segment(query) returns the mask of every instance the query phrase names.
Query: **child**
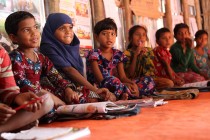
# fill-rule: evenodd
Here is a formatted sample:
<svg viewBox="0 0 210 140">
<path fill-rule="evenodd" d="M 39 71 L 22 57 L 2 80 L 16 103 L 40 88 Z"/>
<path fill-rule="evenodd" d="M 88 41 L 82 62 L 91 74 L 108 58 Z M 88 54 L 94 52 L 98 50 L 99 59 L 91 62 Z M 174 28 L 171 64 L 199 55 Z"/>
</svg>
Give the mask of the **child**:
<svg viewBox="0 0 210 140">
<path fill-rule="evenodd" d="M 4 48 L 0 45 L 0 60 L 1 58 L 0 67 L 0 74 L 1 72 L 0 79 L 0 133 L 5 132 L 12 131 L 20 128 L 31 123 L 40 118 L 45 114 L 49 112 L 53 107 L 53 102 L 49 95 L 44 101 L 38 101 L 33 104 L 27 108 L 27 112 L 26 110 L 15 111 L 15 110 L 11 108 L 14 108 L 32 100 L 32 98 L 37 98 L 39 97 L 30 92 L 23 93 L 19 94 L 19 89 L 16 85 L 15 82 L 11 68 L 11 63 L 8 55 Z"/>
<path fill-rule="evenodd" d="M 198 30 L 195 35 L 196 47 L 194 48 L 194 52 L 196 63 L 201 72 L 205 74 L 206 79 L 209 79 L 210 77 L 210 69 L 208 65 L 210 57 L 209 50 L 207 46 L 205 45 L 207 45 L 208 37 L 208 33 L 204 30 Z"/>
<path fill-rule="evenodd" d="M 128 57 L 129 61 L 125 64 L 126 73 L 129 78 L 134 79 L 138 79 L 145 76 L 154 78 L 154 79 L 156 86 L 157 89 L 169 88 L 174 86 L 173 81 L 169 80 L 171 79 L 156 77 L 155 74 L 155 68 L 153 63 L 154 55 L 152 49 L 152 48 L 145 47 L 145 43 L 148 39 L 147 35 L 147 31 L 145 27 L 138 25 L 136 25 L 129 29 L 129 44 L 126 51 L 123 53 Z"/>
<path fill-rule="evenodd" d="M 88 80 L 92 83 L 97 83 L 95 84 L 99 87 L 103 87 L 107 88 L 112 92 L 113 92 L 118 100 L 121 99 L 125 100 L 130 98 L 139 97 L 139 93 L 137 85 L 126 77 L 123 66 L 123 62 L 127 59 L 126 58 L 122 52 L 118 50 L 113 48 L 113 46 L 115 42 L 117 34 L 117 27 L 113 19 L 107 18 L 106 18 L 95 24 L 94 31 L 95 38 L 98 42 L 100 45 L 98 49 L 91 50 L 87 56 L 87 76 Z M 118 78 L 114 76 L 114 72 L 115 68 L 117 68 L 117 72 L 119 79 Z"/>
<path fill-rule="evenodd" d="M 156 37 L 156 41 L 159 46 L 158 46 L 153 50 L 155 58 L 153 60 L 156 71 L 155 69 L 155 75 L 159 76 L 157 77 L 162 77 L 170 79 L 174 82 L 175 85 L 180 86 L 184 84 L 184 80 L 176 75 L 176 74 L 173 70 L 170 65 L 171 61 L 171 55 L 169 51 L 168 52 L 168 48 L 170 48 L 172 41 L 172 36 L 170 30 L 166 28 L 162 28 L 158 30 L 157 31 L 155 35 Z"/>
<path fill-rule="evenodd" d="M 76 103 L 79 99 L 78 94 L 74 92 L 71 88 L 71 84 L 62 78 L 57 71 L 53 66 L 52 62 L 46 57 L 42 54 L 34 51 L 35 48 L 39 47 L 40 35 L 39 27 L 38 26 L 33 15 L 31 13 L 23 11 L 19 11 L 13 13 L 8 16 L 5 22 L 5 29 L 13 43 L 18 44 L 18 48 L 12 51 L 10 55 L 12 63 L 12 67 L 17 85 L 20 87 L 20 92 L 25 92 L 30 91 L 36 94 L 40 92 L 41 90 L 45 89 L 56 95 L 51 94 L 55 104 L 55 108 L 66 103 L 70 104 L 71 103 Z M 46 75 L 54 85 L 50 87 L 42 87 L 40 83 L 40 79 L 41 75 Z"/>
<path fill-rule="evenodd" d="M 83 86 L 84 86 L 91 91 L 89 95 L 90 96 L 97 98 L 102 98 L 102 100 L 109 100 L 113 101 L 115 100 L 115 96 L 106 89 L 104 88 L 98 89 L 89 83 L 83 76 L 83 63 L 79 53 L 79 48 L 80 42 L 76 35 L 74 34 L 73 30 L 73 26 L 71 18 L 67 15 L 62 13 L 53 13 L 48 16 L 46 23 L 43 30 L 40 50 L 44 55 L 48 56 L 65 79 L 73 81 L 77 84 L 78 87 Z"/>
<path fill-rule="evenodd" d="M 200 74 L 202 74 L 198 68 L 195 64 L 194 59 L 194 55 L 192 47 L 193 45 L 192 41 L 190 38 L 189 26 L 183 23 L 178 23 L 180 24 L 176 24 L 174 30 L 174 36 L 177 41 L 171 46 L 170 52 L 172 56 L 171 65 L 172 69 L 176 72 L 178 76 L 184 79 L 185 83 L 191 83 L 196 82 L 203 81 L 206 79 Z"/>
</svg>

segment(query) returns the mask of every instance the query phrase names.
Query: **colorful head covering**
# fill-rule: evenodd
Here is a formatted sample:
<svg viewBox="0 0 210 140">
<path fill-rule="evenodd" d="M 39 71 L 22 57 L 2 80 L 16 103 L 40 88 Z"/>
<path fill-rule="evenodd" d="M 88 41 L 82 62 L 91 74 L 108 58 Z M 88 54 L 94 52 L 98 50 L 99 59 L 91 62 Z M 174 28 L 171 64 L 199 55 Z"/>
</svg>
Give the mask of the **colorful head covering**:
<svg viewBox="0 0 210 140">
<path fill-rule="evenodd" d="M 83 63 L 79 53 L 79 48 L 80 42 L 76 35 L 74 33 L 74 37 L 71 43 L 67 45 L 57 40 L 54 34 L 57 29 L 64 24 L 72 24 L 72 20 L 71 19 L 68 15 L 61 13 L 53 13 L 48 16 L 46 23 L 43 30 L 41 43 L 40 50 L 44 55 L 48 56 L 58 70 L 59 69 L 66 67 L 73 67 L 77 70 L 83 75 Z"/>
</svg>

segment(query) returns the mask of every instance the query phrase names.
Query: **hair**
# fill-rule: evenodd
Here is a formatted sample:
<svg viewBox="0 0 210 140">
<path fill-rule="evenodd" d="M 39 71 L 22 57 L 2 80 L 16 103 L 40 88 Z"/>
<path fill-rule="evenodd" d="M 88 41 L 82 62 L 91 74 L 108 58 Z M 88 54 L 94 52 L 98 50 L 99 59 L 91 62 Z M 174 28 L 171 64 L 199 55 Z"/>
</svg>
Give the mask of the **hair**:
<svg viewBox="0 0 210 140">
<path fill-rule="evenodd" d="M 117 26 L 114 20 L 110 18 L 106 18 L 102 20 L 98 22 L 97 22 L 94 28 L 94 33 L 97 35 L 99 35 L 101 31 L 106 30 L 115 30 L 117 36 Z"/>
<path fill-rule="evenodd" d="M 18 24 L 22 21 L 28 18 L 32 18 L 35 19 L 35 18 L 31 13 L 24 11 L 19 11 L 15 12 L 11 14 L 6 18 L 5 25 L 5 29 L 8 35 L 11 34 L 17 35 L 18 28 Z"/>
<path fill-rule="evenodd" d="M 162 35 L 163 34 L 167 32 L 171 32 L 170 31 L 169 29 L 164 27 L 165 28 L 161 28 L 157 30 L 155 34 L 156 40 L 156 42 L 159 40 Z"/>
<path fill-rule="evenodd" d="M 129 37 L 128 35 L 129 43 L 127 49 L 130 49 L 132 47 L 132 43 L 131 43 L 133 35 L 137 29 L 141 28 L 141 29 L 145 30 L 145 31 L 147 35 L 147 31 L 146 27 L 139 25 L 135 25 L 129 29 Z M 147 36 L 147 40 L 150 40 L 148 38 Z"/>
<path fill-rule="evenodd" d="M 206 34 L 208 37 L 208 35 L 207 31 L 203 30 L 198 30 L 195 34 L 195 39 L 197 39 L 204 34 Z"/>
<path fill-rule="evenodd" d="M 178 23 L 180 24 L 176 24 L 174 30 L 173 29 L 174 33 L 174 36 L 175 38 L 179 30 L 183 28 L 187 28 L 189 32 L 189 26 L 188 25 L 183 23 Z"/>
</svg>

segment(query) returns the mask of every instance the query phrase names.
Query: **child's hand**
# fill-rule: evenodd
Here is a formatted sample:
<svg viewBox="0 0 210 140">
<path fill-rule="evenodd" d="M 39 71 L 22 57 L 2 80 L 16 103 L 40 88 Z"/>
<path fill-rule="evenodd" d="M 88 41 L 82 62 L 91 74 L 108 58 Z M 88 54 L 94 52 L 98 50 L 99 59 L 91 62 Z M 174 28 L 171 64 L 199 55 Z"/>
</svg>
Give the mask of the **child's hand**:
<svg viewBox="0 0 210 140">
<path fill-rule="evenodd" d="M 140 40 L 138 47 L 137 46 L 136 50 L 134 54 L 137 56 L 141 54 L 145 54 L 146 51 L 147 53 L 147 49 L 148 48 L 144 47 L 144 42 L 143 44 Z"/>
<path fill-rule="evenodd" d="M 104 92 L 100 94 L 99 93 L 100 97 L 102 97 L 104 101 L 112 101 L 112 102 L 116 101 L 116 97 L 113 93 L 108 91 L 109 92 Z"/>
<path fill-rule="evenodd" d="M 193 43 L 192 39 L 188 38 L 185 38 L 185 42 L 186 46 L 191 47 L 189 48 L 193 48 Z"/>
<path fill-rule="evenodd" d="M 70 88 L 66 88 L 65 91 L 65 99 L 68 104 L 74 102 L 78 103 L 79 101 L 79 95 Z"/>
<path fill-rule="evenodd" d="M 4 124 L 12 115 L 16 113 L 17 112 L 8 106 L 4 104 L 0 103 L 0 124 Z"/>
<path fill-rule="evenodd" d="M 38 96 L 31 92 L 24 92 L 26 93 L 21 93 L 17 95 L 14 101 L 16 104 L 20 106 L 27 103 L 28 102 L 34 99 L 40 98 Z M 43 100 L 39 100 L 34 103 L 29 105 L 25 108 L 25 110 L 33 112 L 35 112 L 40 109 L 42 104 Z"/>
<path fill-rule="evenodd" d="M 104 101 L 109 101 L 107 100 L 112 101 L 116 101 L 116 96 L 106 88 L 100 88 L 96 90 L 96 94 L 97 94 L 101 97 L 102 97 Z"/>
<path fill-rule="evenodd" d="M 181 86 L 185 84 L 184 80 L 180 78 L 177 78 L 173 80 L 174 84 L 178 86 Z"/>
<path fill-rule="evenodd" d="M 130 90 L 131 92 L 134 96 L 139 97 L 139 93 L 138 86 L 134 83 L 130 84 L 132 83 L 124 83 Z"/>
</svg>

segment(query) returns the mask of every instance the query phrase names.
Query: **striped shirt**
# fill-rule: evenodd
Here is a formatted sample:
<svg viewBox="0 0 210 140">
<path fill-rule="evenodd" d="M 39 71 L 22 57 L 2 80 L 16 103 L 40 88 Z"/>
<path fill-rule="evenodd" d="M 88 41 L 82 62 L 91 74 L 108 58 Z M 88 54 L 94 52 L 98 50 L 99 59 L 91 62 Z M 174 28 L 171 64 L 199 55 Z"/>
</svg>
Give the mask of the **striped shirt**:
<svg viewBox="0 0 210 140">
<path fill-rule="evenodd" d="M 15 97 L 19 92 L 19 88 L 16 84 L 13 74 L 12 69 L 10 58 L 8 54 L 5 49 L 1 46 L 0 47 L 0 102 L 10 105 L 13 101 Z"/>
</svg>

